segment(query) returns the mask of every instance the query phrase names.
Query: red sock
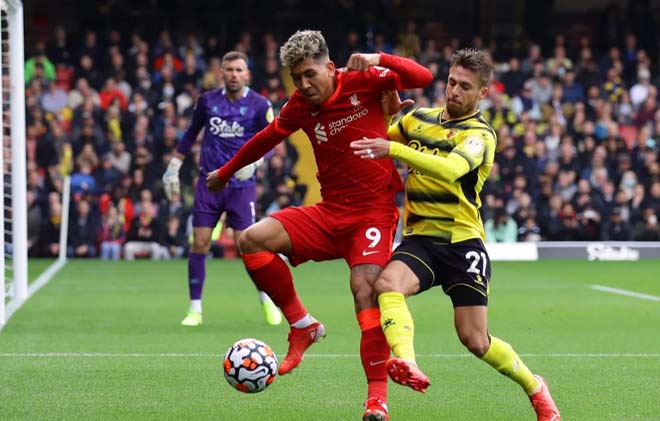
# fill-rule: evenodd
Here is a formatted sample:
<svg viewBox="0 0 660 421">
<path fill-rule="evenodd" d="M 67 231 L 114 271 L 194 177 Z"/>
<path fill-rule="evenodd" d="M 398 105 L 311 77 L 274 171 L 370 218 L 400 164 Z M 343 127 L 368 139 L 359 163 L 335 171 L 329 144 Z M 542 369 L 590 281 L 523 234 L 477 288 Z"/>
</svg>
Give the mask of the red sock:
<svg viewBox="0 0 660 421">
<path fill-rule="evenodd" d="M 385 364 L 390 355 L 390 350 L 380 324 L 380 312 L 378 308 L 372 308 L 360 311 L 357 315 L 358 322 L 362 333 L 360 345 L 360 354 L 362 363 L 366 376 L 368 384 L 368 398 L 377 398 L 385 402 L 387 401 L 387 381 L 388 377 Z"/>
<path fill-rule="evenodd" d="M 265 292 L 282 311 L 289 324 L 295 323 L 306 315 L 307 311 L 301 302 L 295 290 L 291 273 L 286 263 L 277 255 L 271 252 L 258 252 L 254 253 L 243 254 L 242 257 L 248 272 L 257 288 L 261 291 Z"/>
</svg>

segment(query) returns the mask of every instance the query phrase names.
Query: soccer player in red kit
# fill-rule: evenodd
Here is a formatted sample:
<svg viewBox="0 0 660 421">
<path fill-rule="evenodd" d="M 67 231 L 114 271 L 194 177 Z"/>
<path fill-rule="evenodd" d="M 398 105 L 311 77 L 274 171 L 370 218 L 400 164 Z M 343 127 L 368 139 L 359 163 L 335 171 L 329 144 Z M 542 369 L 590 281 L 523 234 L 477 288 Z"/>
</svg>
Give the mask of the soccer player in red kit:
<svg viewBox="0 0 660 421">
<path fill-rule="evenodd" d="M 350 283 L 361 334 L 360 353 L 368 384 L 368 398 L 365 404 L 364 420 L 387 420 L 387 377 L 385 362 L 389 356 L 389 349 L 380 325 L 380 313 L 374 295 L 373 284 L 390 257 L 392 240 L 398 217 L 394 195 L 402 189 L 402 182 L 391 159 L 364 160 L 354 155 L 350 146 L 351 141 L 365 138 L 386 137 L 387 128 L 380 102 L 382 91 L 425 87 L 432 82 L 432 75 L 427 69 L 413 61 L 386 54 L 352 54 L 345 69 L 337 69 L 329 57 L 327 44 L 319 31 L 298 31 L 281 47 L 280 56 L 283 65 L 289 67 L 293 81 L 297 89 L 275 120 L 245 144 L 227 164 L 207 176 L 207 184 L 210 191 L 220 191 L 235 171 L 256 160 L 297 129 L 305 131 L 313 146 L 323 200 L 314 206 L 292 207 L 275 213 L 245 230 L 239 238 L 239 247 L 250 276 L 258 288 L 267 293 L 283 312 L 291 327 L 288 353 L 280 365 L 279 374 L 286 374 L 298 366 L 306 349 L 325 335 L 325 327 L 309 315 L 296 293 L 290 270 L 277 253 L 285 254 L 294 266 L 309 260 L 321 261 L 342 258 L 346 260 L 351 270 Z"/>
</svg>

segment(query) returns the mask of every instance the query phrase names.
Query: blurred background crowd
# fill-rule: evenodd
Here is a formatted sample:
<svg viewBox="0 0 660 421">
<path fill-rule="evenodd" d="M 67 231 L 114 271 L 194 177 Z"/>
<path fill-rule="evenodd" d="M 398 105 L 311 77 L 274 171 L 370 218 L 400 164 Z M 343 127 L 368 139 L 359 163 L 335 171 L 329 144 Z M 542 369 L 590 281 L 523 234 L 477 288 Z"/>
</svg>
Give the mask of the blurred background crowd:
<svg viewBox="0 0 660 421">
<path fill-rule="evenodd" d="M 482 214 L 489 241 L 587 241 L 616 240 L 659 241 L 660 189 L 660 133 L 658 36 L 648 29 L 659 11 L 645 15 L 613 5 L 593 11 L 592 23 L 574 23 L 566 30 L 538 27 L 537 14 L 529 14 L 519 34 L 500 35 L 487 30 L 477 31 L 485 17 L 474 18 L 468 31 L 452 31 L 452 23 L 422 15 L 403 20 L 392 17 L 400 3 L 384 1 L 366 2 L 340 2 L 325 11 L 331 16 L 340 15 L 343 8 L 352 8 L 354 18 L 340 20 L 339 28 L 318 24 L 297 1 L 288 1 L 278 9 L 279 22 L 294 22 L 296 26 L 266 25 L 245 16 L 252 11 L 239 9 L 228 24 L 214 27 L 202 13 L 199 24 L 176 25 L 176 1 L 160 2 L 169 18 L 141 26 L 133 23 L 144 20 L 148 8 L 111 0 L 77 11 L 81 24 L 72 26 L 26 9 L 26 68 L 28 223 L 30 256 L 57 255 L 62 204 L 62 166 L 71 156 L 72 197 L 68 255 L 135 259 L 130 242 L 147 242 L 152 245 L 151 258 L 168 258 L 186 255 L 189 244 L 194 183 L 198 175 L 199 143 L 182 167 L 182 196 L 174 202 L 165 200 L 160 180 L 173 150 L 188 125 L 196 98 L 204 91 L 222 87 L 220 59 L 227 50 L 239 50 L 250 56 L 251 88 L 270 99 L 277 114 L 292 88 L 278 60 L 278 47 L 295 29 L 318 28 L 325 31 L 335 63 L 343 66 L 351 52 L 383 51 L 413 58 L 428 67 L 436 78 L 428 88 L 404 93 L 422 107 L 443 107 L 449 59 L 455 49 L 470 46 L 488 50 L 497 66 L 489 93 L 479 109 L 498 133 L 497 159 L 482 195 Z M 307 187 L 298 178 L 299 150 L 289 141 L 281 143 L 259 171 L 258 219 L 284 207 L 304 203 Z M 235 253 L 225 236 L 221 236 L 214 249 L 217 255 Z M 280 12 L 297 10 L 296 19 Z"/>
</svg>

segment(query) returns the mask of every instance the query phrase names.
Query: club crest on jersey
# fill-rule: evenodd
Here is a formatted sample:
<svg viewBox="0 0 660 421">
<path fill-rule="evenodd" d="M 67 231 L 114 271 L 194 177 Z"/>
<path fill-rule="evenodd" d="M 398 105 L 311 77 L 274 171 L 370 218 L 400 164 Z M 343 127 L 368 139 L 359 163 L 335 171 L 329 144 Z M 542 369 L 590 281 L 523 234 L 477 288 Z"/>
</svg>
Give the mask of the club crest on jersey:
<svg viewBox="0 0 660 421">
<path fill-rule="evenodd" d="M 209 129 L 212 135 L 226 138 L 243 137 L 245 132 L 245 128 L 235 121 L 230 124 L 225 120 L 217 116 L 215 116 L 209 119 Z"/>
<path fill-rule="evenodd" d="M 449 130 L 449 132 L 447 134 L 447 139 L 451 139 L 455 134 L 455 131 L 453 130 Z"/>
<path fill-rule="evenodd" d="M 356 93 L 355 93 L 351 95 L 349 99 L 352 106 L 356 109 L 360 108 L 361 104 L 361 103 L 358 98 Z"/>
<path fill-rule="evenodd" d="M 241 106 L 239 109 L 240 114 L 243 116 L 245 116 L 247 113 L 248 109 L 249 108 L 245 106 Z"/>
</svg>

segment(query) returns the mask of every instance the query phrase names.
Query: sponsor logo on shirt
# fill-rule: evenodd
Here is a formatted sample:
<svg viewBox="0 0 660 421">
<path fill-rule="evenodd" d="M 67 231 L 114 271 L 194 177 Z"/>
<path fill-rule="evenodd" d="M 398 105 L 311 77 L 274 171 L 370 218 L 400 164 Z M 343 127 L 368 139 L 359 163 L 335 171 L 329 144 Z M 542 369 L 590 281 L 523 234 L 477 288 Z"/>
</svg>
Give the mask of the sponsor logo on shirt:
<svg viewBox="0 0 660 421">
<path fill-rule="evenodd" d="M 225 120 L 217 116 L 209 118 L 209 130 L 213 135 L 225 138 L 243 137 L 245 132 L 245 128 L 235 121 L 230 124 Z"/>
<path fill-rule="evenodd" d="M 324 125 L 321 125 L 323 124 L 317 122 L 314 131 L 317 141 L 318 145 L 322 142 L 327 142 L 328 140 Z"/>
<path fill-rule="evenodd" d="M 358 98 L 357 93 L 353 93 L 349 98 L 350 103 L 353 106 L 354 112 L 343 118 L 333 121 L 328 124 L 328 128 L 330 132 L 330 135 L 337 135 L 349 124 L 360 119 L 368 114 L 368 108 L 365 108 Z"/>
</svg>

